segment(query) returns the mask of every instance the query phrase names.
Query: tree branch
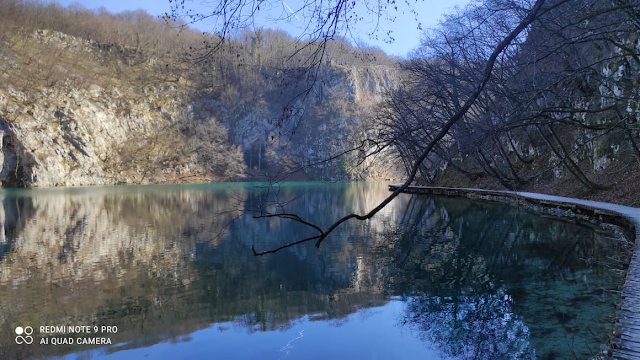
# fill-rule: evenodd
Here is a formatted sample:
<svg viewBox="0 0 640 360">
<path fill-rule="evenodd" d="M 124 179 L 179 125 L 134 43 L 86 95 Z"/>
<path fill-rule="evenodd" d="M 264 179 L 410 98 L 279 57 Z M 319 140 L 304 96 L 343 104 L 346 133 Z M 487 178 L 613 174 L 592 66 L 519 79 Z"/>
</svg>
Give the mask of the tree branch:
<svg viewBox="0 0 640 360">
<path fill-rule="evenodd" d="M 318 248 L 324 239 L 343 223 L 351 219 L 366 220 L 371 218 L 386 206 L 401 193 L 408 188 L 415 178 L 418 171 L 422 163 L 429 155 L 434 146 L 448 133 L 452 126 L 464 116 L 478 98 L 491 78 L 496 60 L 501 53 L 508 47 L 510 43 L 537 18 L 537 15 L 546 0 L 537 0 L 527 16 L 494 48 L 486 63 L 481 81 L 460 109 L 444 124 L 440 130 L 414 162 L 410 174 L 406 181 L 377 206 L 366 214 L 361 215 L 353 213 L 345 216 L 335 222 L 319 235 L 296 241 L 272 250 L 258 252 L 252 247 L 255 256 L 272 253 L 291 246 L 317 239 L 315 244 Z"/>
</svg>

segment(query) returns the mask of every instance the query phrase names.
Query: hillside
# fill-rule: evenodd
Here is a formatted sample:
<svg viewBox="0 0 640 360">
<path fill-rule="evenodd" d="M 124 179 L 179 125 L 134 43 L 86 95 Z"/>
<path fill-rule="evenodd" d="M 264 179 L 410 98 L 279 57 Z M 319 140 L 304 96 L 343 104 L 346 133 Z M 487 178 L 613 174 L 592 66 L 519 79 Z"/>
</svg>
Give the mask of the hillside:
<svg viewBox="0 0 640 360">
<path fill-rule="evenodd" d="M 530 191 L 607 201 L 639 206 L 637 193 L 640 189 L 640 110 L 638 103 L 640 84 L 640 49 L 637 23 L 638 3 L 630 2 L 622 6 L 614 1 L 576 0 L 558 1 L 552 0 L 544 4 L 550 8 L 534 19 L 524 36 L 516 37 L 495 61 L 481 91 L 475 91 L 483 81 L 484 69 L 496 44 L 486 38 L 497 29 L 502 29 L 497 39 L 505 37 L 510 28 L 500 28 L 506 18 L 516 23 L 522 18 L 517 6 L 505 6 L 498 17 L 488 5 L 471 6 L 450 16 L 437 28 L 426 34 L 422 46 L 415 57 L 401 64 L 403 84 L 384 102 L 388 110 L 377 117 L 378 126 L 389 141 L 393 141 L 399 158 L 412 166 L 444 126 L 449 126 L 445 136 L 436 143 L 426 160 L 419 164 L 419 181 L 428 184 L 457 187 L 482 187 Z M 464 103 L 469 108 L 460 113 Z M 454 124 L 449 121 L 459 115 Z"/>
<path fill-rule="evenodd" d="M 355 157 L 329 162 L 321 161 L 351 147 L 364 130 L 361 126 L 369 110 L 394 83 L 395 62 L 376 49 L 355 49 L 342 41 L 332 42 L 325 63 L 318 65 L 315 80 L 303 79 L 310 64 L 300 65 L 306 54 L 300 50 L 295 57 L 286 55 L 297 45 L 286 33 L 268 30 L 243 33 L 223 43 L 213 36 L 194 31 L 177 22 L 169 23 L 156 19 L 142 11 L 114 14 L 104 11 L 92 11 L 76 6 L 70 8 L 9 0 L 0 2 L 1 43 L 0 54 L 0 128 L 3 132 L 0 179 L 3 187 L 28 187 L 221 181 L 282 178 L 296 172 L 299 179 L 340 179 L 385 176 L 375 168 L 357 167 Z M 340 131 L 318 132 L 326 127 Z"/>
</svg>

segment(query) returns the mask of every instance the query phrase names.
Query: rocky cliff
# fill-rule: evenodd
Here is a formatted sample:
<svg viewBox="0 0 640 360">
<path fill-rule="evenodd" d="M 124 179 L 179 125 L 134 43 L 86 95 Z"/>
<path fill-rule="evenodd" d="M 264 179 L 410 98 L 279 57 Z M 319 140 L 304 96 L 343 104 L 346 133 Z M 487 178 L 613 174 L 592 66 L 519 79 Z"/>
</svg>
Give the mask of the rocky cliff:
<svg viewBox="0 0 640 360">
<path fill-rule="evenodd" d="M 226 92 L 203 90 L 194 79 L 207 74 L 187 73 L 164 66 L 154 57 L 140 54 L 137 50 L 68 35 L 59 31 L 37 30 L 29 33 L 17 32 L 5 38 L 2 52 L 4 80 L 0 85 L 0 126 L 2 141 L 0 181 L 3 187 L 30 187 L 222 181 L 281 176 L 298 170 L 298 177 L 314 179 L 343 179 L 361 176 L 384 176 L 383 171 L 356 172 L 349 159 L 334 163 L 322 161 L 352 146 L 363 130 L 361 125 L 367 121 L 367 112 L 393 84 L 396 78 L 393 66 L 323 64 L 321 79 L 316 82 L 306 98 L 295 100 L 290 111 L 284 104 L 291 100 L 277 84 L 250 95 L 242 85 L 225 84 Z M 45 53 L 53 54 L 52 58 L 44 57 Z"/>
<path fill-rule="evenodd" d="M 314 84 L 306 99 L 298 99 L 292 104 L 288 104 L 289 97 L 268 90 L 251 101 L 241 104 L 215 103 L 208 115 L 220 119 L 229 129 L 231 141 L 243 148 L 250 172 L 258 176 L 278 179 L 297 171 L 308 179 L 329 180 L 394 177 L 398 170 L 381 163 L 368 163 L 358 166 L 357 154 L 351 154 L 331 161 L 327 160 L 358 146 L 369 130 L 373 107 L 381 101 L 385 93 L 398 83 L 398 74 L 395 68 L 385 65 L 360 65 L 344 66 L 332 64 L 321 68 L 321 80 Z M 236 109 L 231 113 L 230 108 Z"/>
</svg>

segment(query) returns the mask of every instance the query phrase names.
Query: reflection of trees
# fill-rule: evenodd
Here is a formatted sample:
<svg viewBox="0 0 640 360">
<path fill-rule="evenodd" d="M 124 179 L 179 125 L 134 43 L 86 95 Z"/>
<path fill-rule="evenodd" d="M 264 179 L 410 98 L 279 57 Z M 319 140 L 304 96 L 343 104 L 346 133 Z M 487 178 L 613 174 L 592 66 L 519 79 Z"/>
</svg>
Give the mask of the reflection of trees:
<svg viewBox="0 0 640 360">
<path fill-rule="evenodd" d="M 421 337 L 430 343 L 439 347 L 441 351 L 449 357 L 457 359 L 510 359 L 535 358 L 529 340 L 529 330 L 520 318 L 513 313 L 510 304 L 509 297 L 501 290 L 477 295 L 446 297 L 419 296 L 408 299 L 407 314 L 403 321 L 419 331 Z"/>
<path fill-rule="evenodd" d="M 622 284 L 622 276 L 609 268 L 619 269 L 630 252 L 612 245 L 620 242 L 597 233 L 593 229 L 569 223 L 521 213 L 516 209 L 499 205 L 473 203 L 457 199 L 429 198 L 422 201 L 417 198 L 408 203 L 406 215 L 402 220 L 403 233 L 390 251 L 382 251 L 389 254 L 390 277 L 395 292 L 409 296 L 407 311 L 401 322 L 412 326 L 444 353 L 454 358 L 528 358 L 533 356 L 592 357 L 606 340 L 617 291 Z"/>
<path fill-rule="evenodd" d="M 360 308 L 384 304 L 388 299 L 380 291 L 381 274 L 371 262 L 358 260 L 356 254 L 365 253 L 370 241 L 360 236 L 363 228 L 355 227 L 320 251 L 310 251 L 302 247 L 266 258 L 255 258 L 250 251 L 250 243 L 275 241 L 274 234 L 283 235 L 281 224 L 276 222 L 258 222 L 242 211 L 254 207 L 259 198 L 239 184 L 229 190 L 213 189 L 205 185 L 131 188 L 47 190 L 6 194 L 3 204 L 7 251 L 0 260 L 0 344 L 12 344 L 12 328 L 25 322 L 36 325 L 85 324 L 105 324 L 118 326 L 119 332 L 111 341 L 127 343 L 125 348 L 145 346 L 182 336 L 215 323 L 230 322 L 251 331 L 268 331 L 285 328 L 305 315 L 312 315 L 311 320 L 343 318 Z M 300 208 L 312 206 L 313 201 L 324 201 L 339 207 L 349 206 L 350 199 L 372 190 L 359 184 L 346 192 L 344 185 L 321 186 L 322 196 L 312 195 L 318 189 L 308 189 L 311 197 L 294 205 Z M 15 358 L 52 352 L 50 347 L 33 346 L 28 354 L 24 348 L 0 348 L 0 358 Z M 71 346 L 56 346 L 56 355 L 75 351 Z M 301 188 L 284 190 L 283 195 L 297 196 L 305 191 Z M 239 216 L 237 220 L 219 237 L 222 226 Z M 378 197 L 386 194 L 386 185 L 373 190 Z M 353 288 L 356 269 L 361 275 L 358 289 Z M 287 227 L 285 231 L 294 236 L 295 229 Z M 317 218 L 333 214 L 312 213 Z"/>
<path fill-rule="evenodd" d="M 89 277 L 99 280 L 112 276 L 121 276 L 133 265 L 140 263 L 151 264 L 150 272 L 171 266 L 176 267 L 185 254 L 191 254 L 195 241 L 200 242 L 213 240 L 205 238 L 194 239 L 184 235 L 196 231 L 212 235 L 233 213 L 228 213 L 224 216 L 212 216 L 228 208 L 228 196 L 227 192 L 180 191 L 175 188 L 167 187 L 161 196 L 155 191 L 142 191 L 123 188 L 109 192 L 70 190 L 66 192 L 50 190 L 39 196 L 12 196 L 4 199 L 5 219 L 3 226 L 9 240 L 11 251 L 0 265 L 0 283 L 8 282 L 15 284 L 32 277 L 34 272 L 40 272 L 46 282 L 67 278 Z"/>
<path fill-rule="evenodd" d="M 145 334 L 162 338 L 195 330 L 204 326 L 201 322 L 183 321 L 187 306 L 180 297 L 198 277 L 189 265 L 199 243 L 215 243 L 213 236 L 234 212 L 225 212 L 230 205 L 226 191 L 212 191 L 195 187 L 188 188 L 174 187 L 46 190 L 37 192 L 22 191 L 6 195 L 3 201 L 4 217 L 3 225 L 8 250 L 0 260 L 0 324 L 5 331 L 0 331 L 3 345 L 12 343 L 10 330 L 15 324 L 27 322 L 34 325 L 110 324 L 119 326 L 120 332 L 111 340 L 119 341 Z M 57 346 L 56 351 L 63 353 L 70 351 L 68 346 Z M 0 358 L 16 358 L 17 354 L 3 354 L 0 348 Z M 245 189 L 240 188 L 233 193 L 240 196 Z M 30 351 L 48 351 L 47 346 Z M 214 218 L 213 213 L 225 213 Z"/>
<path fill-rule="evenodd" d="M 487 238 L 508 239 L 504 234 L 510 231 L 510 226 L 494 226 L 496 220 L 473 214 L 483 206 L 463 201 L 450 201 L 439 199 L 415 200 L 409 202 L 402 223 L 404 230 L 395 248 L 391 268 L 394 287 L 403 294 L 408 295 L 406 313 L 401 320 L 402 325 L 407 325 L 418 331 L 420 337 L 437 348 L 447 357 L 465 359 L 514 359 L 531 357 L 532 351 L 529 341 L 529 329 L 512 310 L 509 296 L 492 282 L 487 259 L 479 253 L 485 246 L 492 250 Z M 477 233 L 476 238 L 468 242 L 470 233 Z"/>
<path fill-rule="evenodd" d="M 280 219 L 255 220 L 246 211 L 255 208 L 262 197 L 239 185 L 229 191 L 196 185 L 180 187 L 117 188 L 103 191 L 66 190 L 4 194 L 5 251 L 0 259 L 0 344 L 12 344 L 12 328 L 22 321 L 35 325 L 84 324 L 118 325 L 119 331 L 112 341 L 126 343 L 124 348 L 145 346 L 172 339 L 221 322 L 253 332 L 286 329 L 305 316 L 310 320 L 344 319 L 358 309 L 385 304 L 393 294 L 407 297 L 408 306 L 403 321 L 447 356 L 463 358 L 504 354 L 545 355 L 567 346 L 567 341 L 545 345 L 548 335 L 567 334 L 575 344 L 600 342 L 574 329 L 585 328 L 587 318 L 603 319 L 596 297 L 609 304 L 614 300 L 609 292 L 621 279 L 593 265 L 603 258 L 624 258 L 605 238 L 584 227 L 522 214 L 508 207 L 457 200 L 402 195 L 378 218 L 339 229 L 318 249 L 311 245 L 289 248 L 271 256 L 254 258 L 249 245 L 268 245 L 285 237 L 296 238 L 298 229 Z M 301 196 L 289 209 L 321 223 L 333 221 L 334 214 L 318 211 L 327 208 L 346 210 L 369 206 L 387 193 L 386 185 L 312 183 L 280 189 L 281 201 Z M 0 347 L 0 358 L 28 357 L 23 347 Z M 607 333 L 606 324 L 590 326 L 595 335 Z M 33 354 L 51 353 L 53 348 L 33 346 Z M 61 355 L 78 349 L 60 346 L 53 349 Z M 237 216 L 237 220 L 218 238 L 222 226 Z M 573 345 L 578 354 L 594 353 Z"/>
</svg>

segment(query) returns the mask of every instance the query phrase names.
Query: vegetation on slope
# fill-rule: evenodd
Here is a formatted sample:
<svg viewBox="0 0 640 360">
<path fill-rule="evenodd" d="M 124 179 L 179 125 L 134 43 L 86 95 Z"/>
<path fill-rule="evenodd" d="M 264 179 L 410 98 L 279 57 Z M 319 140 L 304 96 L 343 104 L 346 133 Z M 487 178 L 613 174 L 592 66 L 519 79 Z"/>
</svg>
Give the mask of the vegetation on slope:
<svg viewBox="0 0 640 360">
<path fill-rule="evenodd" d="M 113 14 L 103 9 L 92 11 L 77 5 L 65 8 L 55 4 L 1 0 L 1 50 L 0 116 L 5 132 L 5 155 L 2 179 L 4 186 L 34 186 L 236 180 L 261 176 L 271 178 L 303 169 L 305 178 L 339 179 L 360 176 L 364 167 L 355 169 L 356 158 L 328 163 L 320 162 L 353 146 L 367 107 L 378 100 L 392 84 L 393 61 L 376 49 L 355 49 L 342 40 L 333 41 L 326 50 L 325 64 L 310 78 L 303 64 L 310 50 L 283 32 L 269 30 L 245 31 L 222 43 L 216 36 L 195 31 L 181 23 L 157 19 L 140 10 Z M 319 127 L 340 130 L 317 137 Z M 318 162 L 322 163 L 318 169 L 307 166 Z"/>
<path fill-rule="evenodd" d="M 555 0 L 548 2 L 527 31 L 513 41 L 497 59 L 492 75 L 478 99 L 437 145 L 428 160 L 420 166 L 421 182 L 452 186 L 489 186 L 513 189 L 534 189 L 545 192 L 543 184 L 561 184 L 570 179 L 571 189 L 583 189 L 581 197 L 613 191 L 625 203 L 633 203 L 636 183 L 640 174 L 640 112 L 637 101 L 640 84 L 636 75 L 640 68 L 637 23 L 638 5 L 634 2 L 575 0 Z M 414 58 L 402 64 L 404 75 L 402 84 L 389 98 L 383 111 L 378 114 L 378 125 L 385 140 L 394 144 L 400 159 L 410 167 L 442 127 L 469 98 L 483 76 L 482 68 L 493 48 L 491 44 L 522 18 L 524 10 L 514 2 L 488 1 L 448 16 L 438 28 L 428 33 Z M 557 194 L 578 194 L 560 186 L 555 188 Z"/>
</svg>

